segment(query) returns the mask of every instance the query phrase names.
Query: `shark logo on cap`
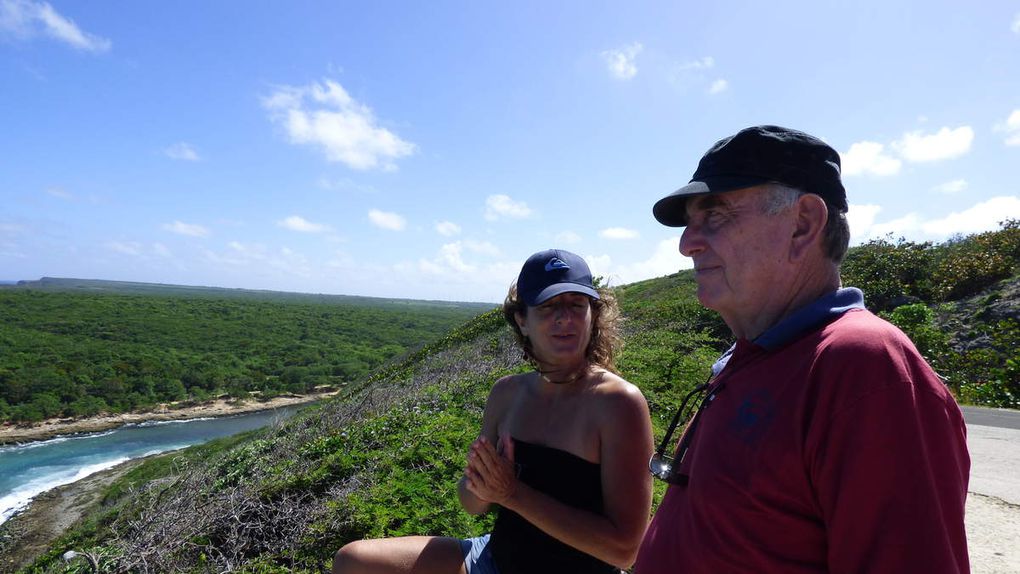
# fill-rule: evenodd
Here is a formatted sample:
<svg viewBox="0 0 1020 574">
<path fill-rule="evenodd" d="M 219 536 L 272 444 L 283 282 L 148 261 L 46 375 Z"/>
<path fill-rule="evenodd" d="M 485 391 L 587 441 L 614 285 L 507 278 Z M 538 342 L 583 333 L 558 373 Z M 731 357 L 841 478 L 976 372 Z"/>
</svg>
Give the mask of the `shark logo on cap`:
<svg viewBox="0 0 1020 574">
<path fill-rule="evenodd" d="M 557 257 L 554 257 L 545 264 L 545 271 L 549 272 L 551 271 L 565 269 L 571 269 L 567 264 Z"/>
</svg>

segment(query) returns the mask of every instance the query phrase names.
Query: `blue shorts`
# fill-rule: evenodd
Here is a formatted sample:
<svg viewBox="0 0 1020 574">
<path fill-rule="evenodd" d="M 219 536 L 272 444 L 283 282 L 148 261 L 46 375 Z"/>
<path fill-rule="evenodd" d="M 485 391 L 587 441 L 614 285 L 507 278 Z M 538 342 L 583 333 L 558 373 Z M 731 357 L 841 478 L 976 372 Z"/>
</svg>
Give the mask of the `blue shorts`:
<svg viewBox="0 0 1020 574">
<path fill-rule="evenodd" d="M 479 537 L 461 540 L 460 542 L 467 574 L 498 574 L 491 552 L 488 545 L 490 535 L 488 534 Z"/>
</svg>

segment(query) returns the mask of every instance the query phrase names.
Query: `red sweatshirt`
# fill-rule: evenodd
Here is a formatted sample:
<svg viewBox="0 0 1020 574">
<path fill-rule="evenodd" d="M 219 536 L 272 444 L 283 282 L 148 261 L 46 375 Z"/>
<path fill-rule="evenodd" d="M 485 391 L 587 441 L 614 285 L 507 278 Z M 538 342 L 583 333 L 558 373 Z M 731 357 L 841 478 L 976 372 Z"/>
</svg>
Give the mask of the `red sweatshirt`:
<svg viewBox="0 0 1020 574">
<path fill-rule="evenodd" d="M 963 418 L 953 397 L 902 332 L 864 309 L 851 309 L 833 321 L 770 350 L 741 340 L 714 385 L 725 385 L 703 414 L 680 471 L 690 477 L 687 486 L 670 486 L 646 534 L 634 569 L 635 574 L 763 572 L 804 573 L 929 573 L 970 572 L 963 518 L 970 464 Z"/>
</svg>

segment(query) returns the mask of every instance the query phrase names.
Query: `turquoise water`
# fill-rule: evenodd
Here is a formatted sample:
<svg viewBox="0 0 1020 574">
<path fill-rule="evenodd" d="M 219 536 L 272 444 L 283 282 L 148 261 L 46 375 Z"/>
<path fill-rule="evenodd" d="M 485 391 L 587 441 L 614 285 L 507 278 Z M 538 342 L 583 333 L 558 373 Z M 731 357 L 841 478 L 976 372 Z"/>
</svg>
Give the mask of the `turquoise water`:
<svg viewBox="0 0 1020 574">
<path fill-rule="evenodd" d="M 73 482 L 131 459 L 182 448 L 204 442 L 212 439 L 262 427 L 291 415 L 300 407 L 296 406 L 226 417 L 173 421 L 151 422 L 125 426 L 106 432 L 70 436 L 19 445 L 0 446 L 0 524 L 27 505 L 34 496 L 61 485 Z"/>
</svg>

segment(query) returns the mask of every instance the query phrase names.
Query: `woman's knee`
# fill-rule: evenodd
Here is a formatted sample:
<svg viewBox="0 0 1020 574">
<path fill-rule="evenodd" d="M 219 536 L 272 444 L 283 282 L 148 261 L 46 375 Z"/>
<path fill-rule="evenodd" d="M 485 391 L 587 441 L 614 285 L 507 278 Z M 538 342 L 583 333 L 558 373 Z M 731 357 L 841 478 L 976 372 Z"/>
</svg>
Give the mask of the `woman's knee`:
<svg viewBox="0 0 1020 574">
<path fill-rule="evenodd" d="M 333 574 L 357 574 L 363 571 L 370 564 L 371 550 L 371 541 L 365 540 L 359 540 L 347 544 L 341 548 L 335 553 L 332 570 Z"/>
</svg>

